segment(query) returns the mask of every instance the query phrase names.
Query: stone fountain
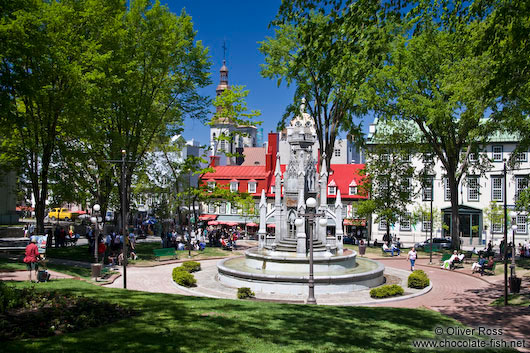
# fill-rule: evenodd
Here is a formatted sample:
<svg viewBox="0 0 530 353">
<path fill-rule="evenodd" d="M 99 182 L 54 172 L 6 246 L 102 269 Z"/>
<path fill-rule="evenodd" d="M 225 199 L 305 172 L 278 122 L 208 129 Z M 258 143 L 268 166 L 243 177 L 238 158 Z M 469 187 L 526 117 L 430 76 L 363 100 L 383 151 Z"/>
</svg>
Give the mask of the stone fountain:
<svg viewBox="0 0 530 353">
<path fill-rule="evenodd" d="M 312 155 L 316 137 L 312 119 L 301 108 L 301 115 L 292 120 L 287 130 L 287 138 L 290 145 L 290 157 L 282 180 L 279 153 L 276 157 L 275 176 L 275 198 L 274 207 L 267 213 L 265 190 L 262 191 L 259 207 L 260 218 L 259 239 L 258 247 L 246 251 L 244 258 L 231 258 L 221 261 L 218 265 L 218 280 L 225 285 L 232 287 L 250 287 L 253 291 L 274 293 L 295 294 L 299 295 L 307 291 L 309 276 L 309 256 L 308 252 L 310 237 L 313 242 L 315 294 L 344 293 L 380 285 L 384 282 L 384 266 L 378 262 L 362 258 L 357 258 L 356 252 L 343 249 L 343 207 L 339 190 L 334 205 L 328 206 L 327 201 L 328 173 L 324 162 L 319 174 L 316 168 L 316 161 Z M 306 220 L 304 216 L 313 210 L 306 210 L 305 200 L 309 197 L 315 197 L 320 200 L 315 213 L 319 215 Z M 336 227 L 335 235 L 327 235 L 327 220 L 334 220 Z M 267 222 L 275 225 L 274 234 L 267 234 L 266 227 Z M 284 189 L 284 194 L 282 199 L 282 185 Z"/>
</svg>

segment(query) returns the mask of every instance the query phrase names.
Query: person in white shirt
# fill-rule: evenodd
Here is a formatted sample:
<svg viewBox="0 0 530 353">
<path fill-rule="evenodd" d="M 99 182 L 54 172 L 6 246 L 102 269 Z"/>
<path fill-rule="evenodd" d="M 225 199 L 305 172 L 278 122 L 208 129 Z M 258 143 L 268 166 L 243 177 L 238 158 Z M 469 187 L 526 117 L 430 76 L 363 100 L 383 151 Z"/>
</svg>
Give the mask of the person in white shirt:
<svg viewBox="0 0 530 353">
<path fill-rule="evenodd" d="M 411 267 L 411 271 L 414 271 L 415 262 L 417 258 L 417 252 L 416 252 L 414 247 L 412 247 L 412 249 L 408 252 L 407 259 L 408 260 L 410 261 Z"/>
</svg>

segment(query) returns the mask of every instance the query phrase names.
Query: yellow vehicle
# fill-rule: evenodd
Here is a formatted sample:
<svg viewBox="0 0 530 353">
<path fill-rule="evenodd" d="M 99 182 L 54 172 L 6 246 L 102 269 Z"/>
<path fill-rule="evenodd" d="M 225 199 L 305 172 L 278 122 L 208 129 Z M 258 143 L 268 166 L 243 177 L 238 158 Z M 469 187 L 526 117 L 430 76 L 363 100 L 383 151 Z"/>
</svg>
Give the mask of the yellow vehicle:
<svg viewBox="0 0 530 353">
<path fill-rule="evenodd" d="M 53 221 L 58 220 L 72 221 L 72 220 L 76 219 L 79 215 L 79 213 L 75 212 L 73 212 L 65 208 L 53 208 L 48 214 L 49 219 Z"/>
</svg>

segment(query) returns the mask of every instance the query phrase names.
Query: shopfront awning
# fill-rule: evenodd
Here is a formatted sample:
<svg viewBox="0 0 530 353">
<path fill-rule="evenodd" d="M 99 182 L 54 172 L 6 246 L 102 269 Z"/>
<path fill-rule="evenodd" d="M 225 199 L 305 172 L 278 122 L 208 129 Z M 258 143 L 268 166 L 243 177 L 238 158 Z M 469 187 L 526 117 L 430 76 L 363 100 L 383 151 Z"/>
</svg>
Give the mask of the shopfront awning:
<svg viewBox="0 0 530 353">
<path fill-rule="evenodd" d="M 199 221 L 207 221 L 216 220 L 218 216 L 219 215 L 212 215 L 206 214 L 204 215 L 200 215 L 199 217 Z"/>
</svg>

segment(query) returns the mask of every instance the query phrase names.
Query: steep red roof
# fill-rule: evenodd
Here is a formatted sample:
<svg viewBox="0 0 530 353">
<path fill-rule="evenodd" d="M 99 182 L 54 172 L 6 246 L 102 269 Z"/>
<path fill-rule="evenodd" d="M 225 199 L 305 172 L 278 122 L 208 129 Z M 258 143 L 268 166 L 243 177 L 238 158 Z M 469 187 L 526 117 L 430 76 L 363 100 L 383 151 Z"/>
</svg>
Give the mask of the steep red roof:
<svg viewBox="0 0 530 353">
<path fill-rule="evenodd" d="M 269 173 L 265 171 L 265 166 L 214 166 L 215 172 L 213 173 L 208 173 L 204 174 L 203 179 L 208 179 L 210 178 L 218 180 L 219 179 L 230 179 L 228 180 L 237 179 L 262 179 L 267 177 Z"/>
<path fill-rule="evenodd" d="M 334 182 L 340 191 L 342 199 L 367 199 L 367 196 L 355 195 L 349 195 L 349 187 L 353 180 L 357 185 L 361 185 L 363 180 L 364 176 L 358 174 L 364 168 L 365 164 L 332 164 L 331 169 L 332 173 L 328 176 L 328 184 Z M 329 195 L 328 193 L 328 198 L 336 198 L 336 195 Z"/>
<path fill-rule="evenodd" d="M 265 147 L 245 147 L 243 151 L 244 158 L 244 162 L 240 165 L 245 166 L 265 166 L 265 159 L 266 152 Z"/>
</svg>

